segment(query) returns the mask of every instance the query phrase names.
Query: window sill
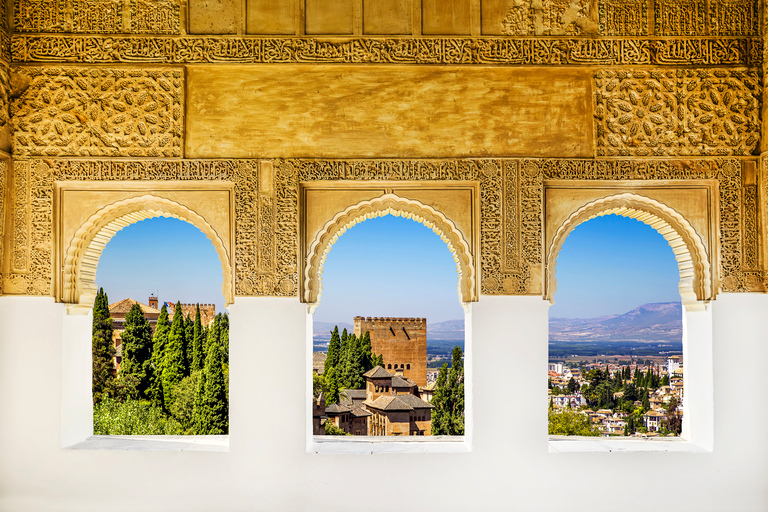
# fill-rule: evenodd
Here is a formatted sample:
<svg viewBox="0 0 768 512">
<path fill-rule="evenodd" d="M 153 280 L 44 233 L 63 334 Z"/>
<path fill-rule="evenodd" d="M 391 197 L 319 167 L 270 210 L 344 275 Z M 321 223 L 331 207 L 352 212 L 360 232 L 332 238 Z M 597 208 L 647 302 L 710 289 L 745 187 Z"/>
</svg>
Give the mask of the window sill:
<svg viewBox="0 0 768 512">
<path fill-rule="evenodd" d="M 181 435 L 167 436 L 103 436 L 89 436 L 86 440 L 66 448 L 70 450 L 111 450 L 134 451 L 185 451 L 208 452 L 229 452 L 229 436 L 223 435 L 197 436 L 185 436 Z"/>
<path fill-rule="evenodd" d="M 672 452 L 707 453 L 712 451 L 680 437 L 668 438 L 640 438 L 636 437 L 622 438 L 567 436 L 549 436 L 549 453 L 573 453 L 596 452 Z"/>
<path fill-rule="evenodd" d="M 402 437 L 394 436 L 310 436 L 307 449 L 308 453 L 329 454 L 370 454 L 403 453 L 467 453 L 471 451 L 471 445 L 467 436 L 406 436 Z"/>
</svg>

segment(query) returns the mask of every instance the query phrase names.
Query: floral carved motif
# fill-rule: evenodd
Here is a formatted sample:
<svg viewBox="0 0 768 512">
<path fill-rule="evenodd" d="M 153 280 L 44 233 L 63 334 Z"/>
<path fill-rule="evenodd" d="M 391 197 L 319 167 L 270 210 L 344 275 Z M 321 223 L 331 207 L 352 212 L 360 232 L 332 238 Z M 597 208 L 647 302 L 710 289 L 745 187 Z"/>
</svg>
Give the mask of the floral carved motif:
<svg viewBox="0 0 768 512">
<path fill-rule="evenodd" d="M 642 38 L 560 38 L 538 37 L 500 38 L 423 38 L 372 39 L 354 38 L 334 40 L 322 40 L 306 38 L 124 37 L 42 35 L 15 34 L 11 42 L 11 54 L 14 62 L 134 63 L 138 62 L 175 64 L 196 63 L 348 63 L 477 65 L 494 64 L 517 65 L 759 65 L 762 58 L 760 40 L 739 38 L 666 38 L 662 40 Z"/>
<path fill-rule="evenodd" d="M 750 155 L 755 149 L 759 140 L 760 112 L 760 80 L 756 70 L 699 70 L 690 69 L 677 71 L 655 70 L 598 71 L 595 75 L 596 156 L 659 156 Z"/>
<path fill-rule="evenodd" d="M 181 70 L 158 69 L 36 68 L 19 68 L 19 72 L 29 77 L 30 85 L 24 94 L 12 102 L 14 154 L 18 156 L 122 156 L 173 157 L 181 156 L 181 142 L 183 106 L 183 75 Z"/>
</svg>

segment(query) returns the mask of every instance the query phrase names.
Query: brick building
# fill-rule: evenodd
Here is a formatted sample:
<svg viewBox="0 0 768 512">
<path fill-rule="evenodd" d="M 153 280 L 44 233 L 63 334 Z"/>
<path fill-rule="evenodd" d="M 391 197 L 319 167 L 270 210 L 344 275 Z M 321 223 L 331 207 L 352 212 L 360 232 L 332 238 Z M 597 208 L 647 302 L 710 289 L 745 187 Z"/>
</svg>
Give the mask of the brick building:
<svg viewBox="0 0 768 512">
<path fill-rule="evenodd" d="M 370 333 L 372 352 L 383 356 L 384 369 L 393 372 L 401 369 L 404 376 L 422 387 L 427 385 L 426 318 L 361 317 L 354 317 L 354 334 L 359 337 L 367 331 Z"/>
</svg>

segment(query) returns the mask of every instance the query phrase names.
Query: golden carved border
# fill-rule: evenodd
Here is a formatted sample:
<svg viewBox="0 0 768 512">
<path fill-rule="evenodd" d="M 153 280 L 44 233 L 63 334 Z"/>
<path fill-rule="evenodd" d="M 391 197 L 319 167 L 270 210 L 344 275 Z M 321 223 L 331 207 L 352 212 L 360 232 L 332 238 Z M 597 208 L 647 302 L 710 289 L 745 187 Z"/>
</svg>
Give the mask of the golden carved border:
<svg viewBox="0 0 768 512">
<path fill-rule="evenodd" d="M 478 297 L 476 290 L 475 264 L 469 242 L 453 222 L 440 212 L 429 206 L 417 201 L 404 198 L 394 193 L 388 193 L 376 198 L 360 202 L 341 211 L 328 221 L 309 245 L 304 262 L 302 300 L 315 306 L 320 302 L 322 291 L 322 281 L 321 276 L 326 258 L 336 240 L 350 228 L 360 222 L 370 218 L 388 215 L 401 216 L 420 222 L 435 232 L 447 244 L 457 266 L 458 276 L 458 289 L 462 302 L 476 301 Z"/>
<path fill-rule="evenodd" d="M 163 216 L 176 218 L 190 223 L 202 231 L 212 243 L 221 262 L 223 278 L 222 293 L 227 304 L 233 302 L 232 287 L 232 269 L 228 252 L 221 238 L 205 219 L 187 207 L 177 202 L 150 194 L 126 199 L 103 207 L 79 227 L 70 242 L 60 241 L 67 244 L 64 253 L 61 301 L 67 303 L 82 306 L 86 311 L 92 306 L 97 293 L 96 276 L 98 261 L 105 246 L 117 232 L 128 225 L 146 219 Z"/>
<path fill-rule="evenodd" d="M 684 217 L 674 210 L 659 202 L 635 193 L 624 193 L 606 197 L 593 201 L 573 212 L 557 230 L 551 245 L 547 250 L 547 264 L 545 290 L 545 298 L 553 302 L 557 285 L 555 273 L 557 259 L 563 243 L 568 236 L 579 224 L 600 216 L 614 214 L 635 219 L 648 225 L 660 233 L 673 249 L 678 265 L 680 276 L 679 288 L 682 300 L 688 309 L 697 309 L 701 303 L 696 301 L 707 301 L 714 298 L 714 294 L 710 260 L 701 237 Z"/>
<path fill-rule="evenodd" d="M 147 63 L 183 64 L 192 63 L 365 63 L 398 64 L 511 65 L 646 65 L 669 66 L 689 65 L 708 66 L 760 66 L 762 61 L 762 47 L 760 38 L 728 37 L 669 37 L 659 38 L 620 37 L 583 38 L 573 37 L 441 37 L 355 38 L 345 37 L 319 38 L 285 37 L 207 37 L 52 35 L 32 35 L 14 34 L 11 39 L 12 62 Z"/>
<path fill-rule="evenodd" d="M 52 278 L 52 182 L 71 180 L 95 181 L 112 180 L 221 180 L 235 183 L 235 295 L 297 296 L 299 267 L 298 221 L 298 189 L 300 181 L 370 180 L 389 181 L 465 180 L 479 182 L 481 195 L 479 281 L 481 295 L 543 295 L 543 179 L 612 181 L 617 180 L 718 180 L 720 232 L 719 236 L 720 268 L 712 270 L 724 292 L 765 292 L 768 284 L 763 260 L 758 269 L 744 268 L 744 251 L 765 251 L 765 219 L 761 220 L 763 237 L 743 237 L 745 212 L 753 216 L 754 208 L 744 204 L 743 167 L 755 164 L 757 159 L 732 158 L 650 159 L 623 160 L 498 158 L 494 159 L 344 160 L 295 159 L 251 160 L 93 160 L 32 158 L 14 161 L 9 199 L 13 217 L 6 225 L 9 231 L 3 287 L 4 293 L 26 295 L 50 295 Z M 768 193 L 764 167 L 757 211 L 765 215 L 764 201 Z M 23 255 L 23 269 L 8 269 L 14 253 Z M 262 255 L 265 240 L 274 244 Z"/>
</svg>

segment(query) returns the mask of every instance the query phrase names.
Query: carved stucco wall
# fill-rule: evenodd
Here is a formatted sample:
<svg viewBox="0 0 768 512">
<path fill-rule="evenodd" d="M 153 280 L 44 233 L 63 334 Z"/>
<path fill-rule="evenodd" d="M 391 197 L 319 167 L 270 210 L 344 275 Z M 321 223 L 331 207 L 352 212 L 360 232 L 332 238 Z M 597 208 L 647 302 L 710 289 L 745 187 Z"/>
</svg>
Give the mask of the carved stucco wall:
<svg viewBox="0 0 768 512">
<path fill-rule="evenodd" d="M 299 296 L 298 188 L 300 182 L 351 180 L 416 181 L 468 180 L 481 184 L 480 259 L 476 262 L 482 294 L 543 294 L 545 249 L 542 245 L 544 180 L 624 181 L 717 180 L 720 266 L 712 270 L 724 291 L 766 291 L 766 199 L 768 193 L 767 164 L 759 158 L 763 100 L 763 41 L 758 35 L 760 3 L 738 0 L 674 2 L 670 1 L 614 0 L 581 3 L 559 2 L 472 2 L 465 20 L 442 28 L 425 17 L 441 15 L 439 3 L 426 4 L 404 25 L 363 17 L 363 8 L 336 14 L 351 17 L 352 32 L 344 37 L 322 38 L 324 25 L 305 10 L 287 33 L 270 31 L 279 22 L 255 24 L 237 16 L 233 26 L 200 37 L 189 30 L 201 10 L 199 2 L 160 2 L 156 13 L 136 0 L 122 2 L 78 1 L 71 4 L 50 0 L 50 9 L 31 8 L 40 2 L 16 0 L 10 41 L 0 46 L 14 66 L 10 74 L 0 65 L 0 101 L 12 101 L 13 162 L 8 174 L 2 276 L 4 294 L 52 295 L 52 200 L 55 181 L 221 180 L 233 184 L 235 192 L 235 295 Z M 592 127 L 592 155 L 587 159 L 564 153 L 561 158 L 447 158 L 443 155 L 372 155 L 365 159 L 262 158 L 236 159 L 215 151 L 207 160 L 185 159 L 188 89 L 186 65 L 204 63 L 215 73 L 217 63 L 309 64 L 320 65 L 375 63 L 385 65 L 429 64 L 453 67 L 459 77 L 463 68 L 488 65 L 534 69 L 579 68 L 589 80 L 584 122 Z M 411 27 L 395 37 L 366 37 L 383 26 Z M 251 19 L 260 2 L 231 3 Z M 262 37 L 250 37 L 254 26 L 264 26 Z M 305 35 L 307 26 L 320 27 L 312 36 Z M 296 4 L 282 1 L 285 13 Z"/>
</svg>

